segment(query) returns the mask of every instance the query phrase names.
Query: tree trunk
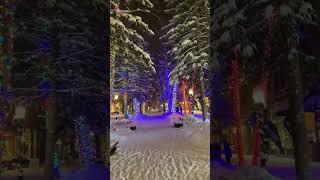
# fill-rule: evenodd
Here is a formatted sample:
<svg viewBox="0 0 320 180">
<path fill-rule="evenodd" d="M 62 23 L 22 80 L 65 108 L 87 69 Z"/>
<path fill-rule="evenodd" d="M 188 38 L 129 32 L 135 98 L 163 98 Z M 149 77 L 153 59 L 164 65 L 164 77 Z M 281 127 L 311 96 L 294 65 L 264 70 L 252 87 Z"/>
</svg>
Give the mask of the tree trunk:
<svg viewBox="0 0 320 180">
<path fill-rule="evenodd" d="M 233 109 L 235 117 L 235 121 L 237 140 L 237 149 L 238 155 L 239 165 L 241 168 L 244 164 L 244 161 L 243 150 L 241 126 L 242 126 L 241 122 L 240 111 L 240 91 L 239 72 L 239 67 L 237 53 L 235 53 L 236 55 L 236 61 L 235 59 L 232 63 L 232 87 Z"/>
<path fill-rule="evenodd" d="M 167 113 L 166 112 L 165 102 L 162 103 L 163 109 L 163 113 Z"/>
<path fill-rule="evenodd" d="M 172 93 L 171 101 L 172 106 L 170 111 L 173 113 L 176 112 L 176 105 L 177 97 L 178 87 L 179 85 L 177 80 L 176 82 L 174 82 Z"/>
<path fill-rule="evenodd" d="M 100 155 L 102 155 L 101 152 L 101 146 L 100 135 L 96 134 L 94 136 L 94 144 L 96 157 L 97 161 L 99 158 L 100 160 L 102 156 Z"/>
<path fill-rule="evenodd" d="M 110 138 L 109 129 L 106 129 L 105 134 L 103 134 L 100 136 L 101 140 L 101 149 L 102 157 L 105 163 L 109 168 L 110 166 Z"/>
<path fill-rule="evenodd" d="M 133 105 L 134 111 L 136 115 L 139 114 L 140 109 L 139 102 L 136 97 L 135 99 L 134 97 Z"/>
<path fill-rule="evenodd" d="M 216 143 L 218 143 L 219 142 L 222 135 L 221 120 L 215 115 L 217 114 L 215 110 L 215 109 L 218 104 L 217 99 L 221 96 L 220 92 L 222 88 L 222 84 L 221 79 L 222 81 L 221 74 L 221 61 L 217 59 L 218 62 L 216 62 L 215 66 L 213 65 L 210 66 L 214 66 L 211 68 L 210 91 L 210 121 L 211 137 L 211 142 Z"/>
<path fill-rule="evenodd" d="M 143 102 L 139 104 L 139 110 L 142 115 L 143 113 L 143 107 L 142 109 L 143 105 L 142 107 L 143 103 Z"/>
<path fill-rule="evenodd" d="M 184 114 L 187 114 L 187 107 L 186 92 L 186 82 L 184 79 L 182 82 L 182 88 L 183 102 Z"/>
<path fill-rule="evenodd" d="M 45 177 L 49 180 L 53 179 L 53 158 L 55 146 L 55 141 L 56 139 L 55 134 L 56 110 L 56 96 L 55 83 L 52 79 L 51 82 L 51 91 L 48 100 L 48 116 L 47 129 L 46 144 L 45 153 L 46 151 L 45 158 L 45 167 L 44 169 Z"/>
<path fill-rule="evenodd" d="M 201 80 L 201 98 L 200 98 L 202 113 L 203 121 L 207 120 L 206 119 L 206 111 L 205 96 L 205 90 L 204 79 L 202 75 L 200 82 Z"/>
<path fill-rule="evenodd" d="M 124 97 L 124 109 L 123 107 L 124 111 L 124 118 L 127 119 L 128 117 L 128 107 L 127 109 L 128 105 L 128 97 L 127 92 L 125 92 Z"/>
<path fill-rule="evenodd" d="M 298 55 L 295 55 L 295 58 L 289 60 L 291 64 L 291 76 L 289 80 L 289 94 L 290 92 L 289 99 L 290 105 L 289 114 L 289 118 L 293 125 L 293 142 L 295 150 L 295 163 L 296 169 L 297 179 L 302 180 L 307 180 L 311 178 L 309 167 L 309 156 L 306 135 L 305 125 L 304 120 L 303 97 L 303 90 L 301 78 L 301 68 L 299 59 Z"/>
</svg>

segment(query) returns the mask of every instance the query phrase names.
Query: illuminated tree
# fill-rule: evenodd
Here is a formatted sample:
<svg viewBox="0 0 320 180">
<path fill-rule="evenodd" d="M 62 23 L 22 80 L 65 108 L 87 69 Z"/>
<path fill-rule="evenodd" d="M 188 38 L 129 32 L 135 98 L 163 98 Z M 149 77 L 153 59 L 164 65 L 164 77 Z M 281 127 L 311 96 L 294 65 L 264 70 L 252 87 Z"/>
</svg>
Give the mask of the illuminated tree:
<svg viewBox="0 0 320 180">
<path fill-rule="evenodd" d="M 199 82 L 196 86 L 199 91 L 203 117 L 205 121 L 206 115 L 204 99 L 206 90 L 205 83 L 208 79 L 206 74 L 209 68 L 208 64 L 209 60 L 209 1 L 205 0 L 198 1 L 190 0 L 185 1 L 176 1 L 177 5 L 174 10 L 172 9 L 167 10 L 174 13 L 173 17 L 164 29 L 168 30 L 166 35 L 161 38 L 168 40 L 166 41 L 172 48 L 168 53 L 172 60 L 169 65 L 174 66 L 169 75 L 172 82 L 174 82 L 179 79 L 190 80 L 194 83 Z"/>
</svg>

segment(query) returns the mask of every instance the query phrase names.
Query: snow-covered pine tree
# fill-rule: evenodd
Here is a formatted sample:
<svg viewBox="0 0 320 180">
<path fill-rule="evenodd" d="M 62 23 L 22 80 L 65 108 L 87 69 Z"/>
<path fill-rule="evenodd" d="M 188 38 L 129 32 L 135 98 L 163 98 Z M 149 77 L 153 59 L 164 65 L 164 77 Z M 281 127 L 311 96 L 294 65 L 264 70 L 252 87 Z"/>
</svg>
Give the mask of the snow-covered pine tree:
<svg viewBox="0 0 320 180">
<path fill-rule="evenodd" d="M 123 10 L 119 8 L 121 4 L 117 1 L 110 0 L 111 7 L 110 16 L 111 35 L 110 37 L 111 65 L 114 65 L 114 60 L 117 53 L 128 53 L 132 56 L 137 58 L 131 61 L 144 61 L 148 65 L 152 67 L 153 63 L 148 53 L 145 52 L 140 42 L 144 42 L 144 37 L 143 39 L 142 34 L 146 33 L 149 35 L 154 35 L 154 32 L 149 28 L 147 24 L 143 22 L 140 16 L 132 15 L 131 10 Z M 125 51 L 120 51 L 121 48 L 125 48 Z"/>
<path fill-rule="evenodd" d="M 129 99 L 138 98 L 142 102 L 147 95 L 151 88 L 152 75 L 155 71 L 154 65 L 148 52 L 146 43 L 143 37 L 145 35 L 154 35 L 153 31 L 149 28 L 147 24 L 142 21 L 141 17 L 133 14 L 136 10 L 125 9 L 127 10 L 120 9 L 120 7 L 130 7 L 130 2 L 122 4 L 116 1 L 111 1 L 111 7 L 112 11 L 110 12 L 111 28 L 111 67 L 111 71 L 113 72 L 112 83 L 112 88 L 113 92 L 118 92 L 122 93 L 126 92 L 126 98 L 131 98 Z M 138 1 L 144 6 L 150 7 L 154 6 L 148 1 Z"/>
<path fill-rule="evenodd" d="M 190 0 L 186 1 L 179 1 L 179 2 L 174 13 L 175 14 L 168 25 L 164 27 L 169 29 L 167 33 L 163 38 L 167 38 L 168 42 L 172 47 L 172 51 L 171 49 L 168 54 L 172 55 L 175 62 L 170 62 L 175 65 L 170 74 L 170 79 L 178 79 L 187 76 L 192 73 L 194 67 L 201 67 L 208 70 L 209 44 L 209 1 L 205 0 L 198 1 Z"/>
<path fill-rule="evenodd" d="M 115 63 L 116 67 L 115 69 L 114 84 L 114 89 L 113 87 L 114 92 L 123 93 L 127 93 L 128 99 L 132 99 L 136 98 L 142 103 L 149 95 L 152 90 L 152 82 L 154 79 L 153 74 L 154 76 L 154 71 L 149 67 L 142 63 L 143 64 L 136 63 L 129 60 L 132 59 L 127 57 L 129 56 L 119 56 L 115 58 L 117 59 Z"/>
<path fill-rule="evenodd" d="M 212 24 L 214 32 L 213 38 L 214 54 L 216 58 L 221 58 L 230 57 L 230 50 L 235 47 L 241 50 L 241 60 L 242 68 L 247 75 L 241 77 L 246 77 L 251 78 L 255 76 L 259 78 L 262 71 L 263 64 L 266 64 L 267 70 L 271 73 L 271 65 L 275 65 L 279 64 L 280 59 L 286 59 L 291 66 L 287 66 L 290 73 L 289 82 L 291 108 L 290 115 L 292 122 L 296 126 L 294 141 L 295 140 L 297 177 L 300 179 L 308 179 L 308 159 L 302 148 L 306 146 L 305 132 L 303 127 L 303 111 L 302 104 L 303 89 L 301 83 L 301 75 L 300 59 L 313 59 L 305 56 L 299 49 L 298 46 L 300 38 L 297 30 L 301 24 L 317 24 L 313 21 L 314 15 L 311 4 L 305 1 L 299 0 L 290 1 L 266 0 L 239 1 L 235 0 L 231 0 L 227 2 L 217 1 L 217 6 Z M 271 61 L 266 61 L 265 54 L 267 48 L 273 48 L 269 55 L 272 56 Z M 270 30 L 270 23 L 274 25 L 269 39 L 266 39 L 266 35 Z M 269 41 L 267 46 L 265 40 Z"/>
<path fill-rule="evenodd" d="M 15 92 L 18 97 L 23 96 L 33 101 L 37 100 L 41 104 L 41 92 L 43 91 L 39 85 L 42 84 L 43 61 L 42 57 L 46 57 L 50 64 L 48 71 L 50 78 L 50 83 L 54 82 L 55 86 L 50 86 L 49 92 L 56 92 L 57 96 L 52 100 L 57 101 L 65 101 L 65 97 L 70 97 L 72 94 L 76 96 L 82 96 L 82 99 L 89 109 L 84 113 L 95 114 L 96 117 L 89 116 L 87 124 L 93 124 L 98 123 L 104 126 L 106 125 L 105 118 L 98 115 L 102 111 L 106 111 L 101 107 L 105 106 L 106 101 L 100 101 L 106 96 L 102 95 L 106 92 L 104 81 L 105 82 L 105 37 L 103 28 L 104 23 L 104 12 L 93 6 L 94 0 L 82 0 L 80 1 L 34 1 L 27 4 L 18 2 L 17 7 L 17 14 L 16 18 L 18 29 L 15 41 L 15 53 L 16 59 L 13 69 L 14 84 Z M 49 121 L 52 125 L 48 130 L 50 136 L 47 140 L 45 174 L 48 179 L 52 176 L 52 162 L 56 131 L 56 125 L 60 119 L 56 116 L 55 111 L 51 111 L 51 115 Z M 49 51 L 43 52 L 43 45 Z M 97 107 L 93 110 L 89 110 L 92 106 Z M 44 27 L 48 33 L 43 33 Z M 65 112 L 67 108 L 61 108 Z M 57 106 L 52 103 L 52 107 Z M 105 129 L 102 129 L 103 133 Z"/>
<path fill-rule="evenodd" d="M 200 100 L 202 107 L 204 121 L 206 117 L 204 97 L 206 92 L 205 81 L 209 78 L 206 78 L 205 73 L 209 68 L 208 66 L 209 58 L 209 17 L 210 9 L 208 0 L 202 0 L 198 1 L 192 0 L 188 0 L 184 1 L 176 1 L 177 5 L 174 11 L 173 10 L 174 15 L 167 26 L 165 27 L 168 31 L 166 35 L 161 38 L 167 39 L 167 43 L 173 48 L 168 52 L 172 60 L 169 65 L 173 66 L 170 76 L 171 81 L 173 82 L 179 79 L 191 80 L 192 78 L 193 83 L 199 82 L 199 84 L 194 84 L 199 88 Z M 172 12 L 172 9 L 167 10 Z"/>
<path fill-rule="evenodd" d="M 301 65 L 303 61 L 313 59 L 304 54 L 299 48 L 299 42 L 301 39 L 299 32 L 300 27 L 306 24 L 318 25 L 313 20 L 315 14 L 311 4 L 306 1 L 301 0 L 285 1 L 275 0 L 273 1 L 257 1 L 252 4 L 248 10 L 256 8 L 261 10 L 257 15 L 256 22 L 258 22 L 267 29 L 265 32 L 270 31 L 270 23 L 274 24 L 273 30 L 269 41 L 272 48 L 270 55 L 276 61 L 272 62 L 267 62 L 269 65 L 281 60 L 281 56 L 289 65 L 287 69 L 289 73 L 288 79 L 289 97 L 290 106 L 289 111 L 289 117 L 294 128 L 293 127 L 294 134 L 293 139 L 295 150 L 295 158 L 297 177 L 299 179 L 309 179 L 311 175 L 308 167 L 309 159 L 308 155 L 305 152 L 305 147 L 307 147 L 306 132 L 304 127 L 303 112 L 304 114 L 303 103 L 304 94 L 302 80 L 302 69 Z M 276 52 L 283 52 L 282 56 Z M 273 68 L 269 67 L 269 72 Z"/>
</svg>

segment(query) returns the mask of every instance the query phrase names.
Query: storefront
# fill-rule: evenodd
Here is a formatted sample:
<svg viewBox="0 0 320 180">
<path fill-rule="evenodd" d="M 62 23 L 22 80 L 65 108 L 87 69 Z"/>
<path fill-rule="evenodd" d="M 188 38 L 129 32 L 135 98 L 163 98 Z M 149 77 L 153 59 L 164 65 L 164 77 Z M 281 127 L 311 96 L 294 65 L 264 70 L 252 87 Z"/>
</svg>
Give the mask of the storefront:
<svg viewBox="0 0 320 180">
<path fill-rule="evenodd" d="M 1 133 L 0 146 L 0 160 L 3 161 L 7 161 L 13 159 L 16 155 L 16 138 L 14 134 L 14 133 L 8 131 L 4 132 L 1 130 L 2 135 Z"/>
</svg>

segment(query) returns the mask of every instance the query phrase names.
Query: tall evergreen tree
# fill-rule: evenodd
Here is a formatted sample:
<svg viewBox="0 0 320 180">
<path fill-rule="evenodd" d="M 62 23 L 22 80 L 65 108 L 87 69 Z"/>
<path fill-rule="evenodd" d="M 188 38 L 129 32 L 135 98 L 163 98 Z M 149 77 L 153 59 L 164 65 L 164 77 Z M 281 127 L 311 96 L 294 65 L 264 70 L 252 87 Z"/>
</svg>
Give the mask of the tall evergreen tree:
<svg viewBox="0 0 320 180">
<path fill-rule="evenodd" d="M 200 82 L 197 87 L 199 87 L 200 99 L 203 112 L 202 111 L 204 121 L 206 117 L 205 104 L 204 100 L 206 89 L 205 82 L 208 78 L 205 75 L 209 68 L 208 66 L 209 56 L 209 1 L 205 0 L 198 1 L 189 0 L 185 1 L 177 1 L 177 6 L 173 11 L 174 15 L 165 29 L 168 29 L 167 34 L 161 38 L 167 39 L 167 43 L 173 48 L 168 52 L 171 57 L 172 61 L 168 63 L 174 67 L 170 73 L 170 78 L 173 82 L 179 79 L 192 79 L 193 83 Z M 172 11 L 170 8 L 168 11 Z"/>
</svg>

